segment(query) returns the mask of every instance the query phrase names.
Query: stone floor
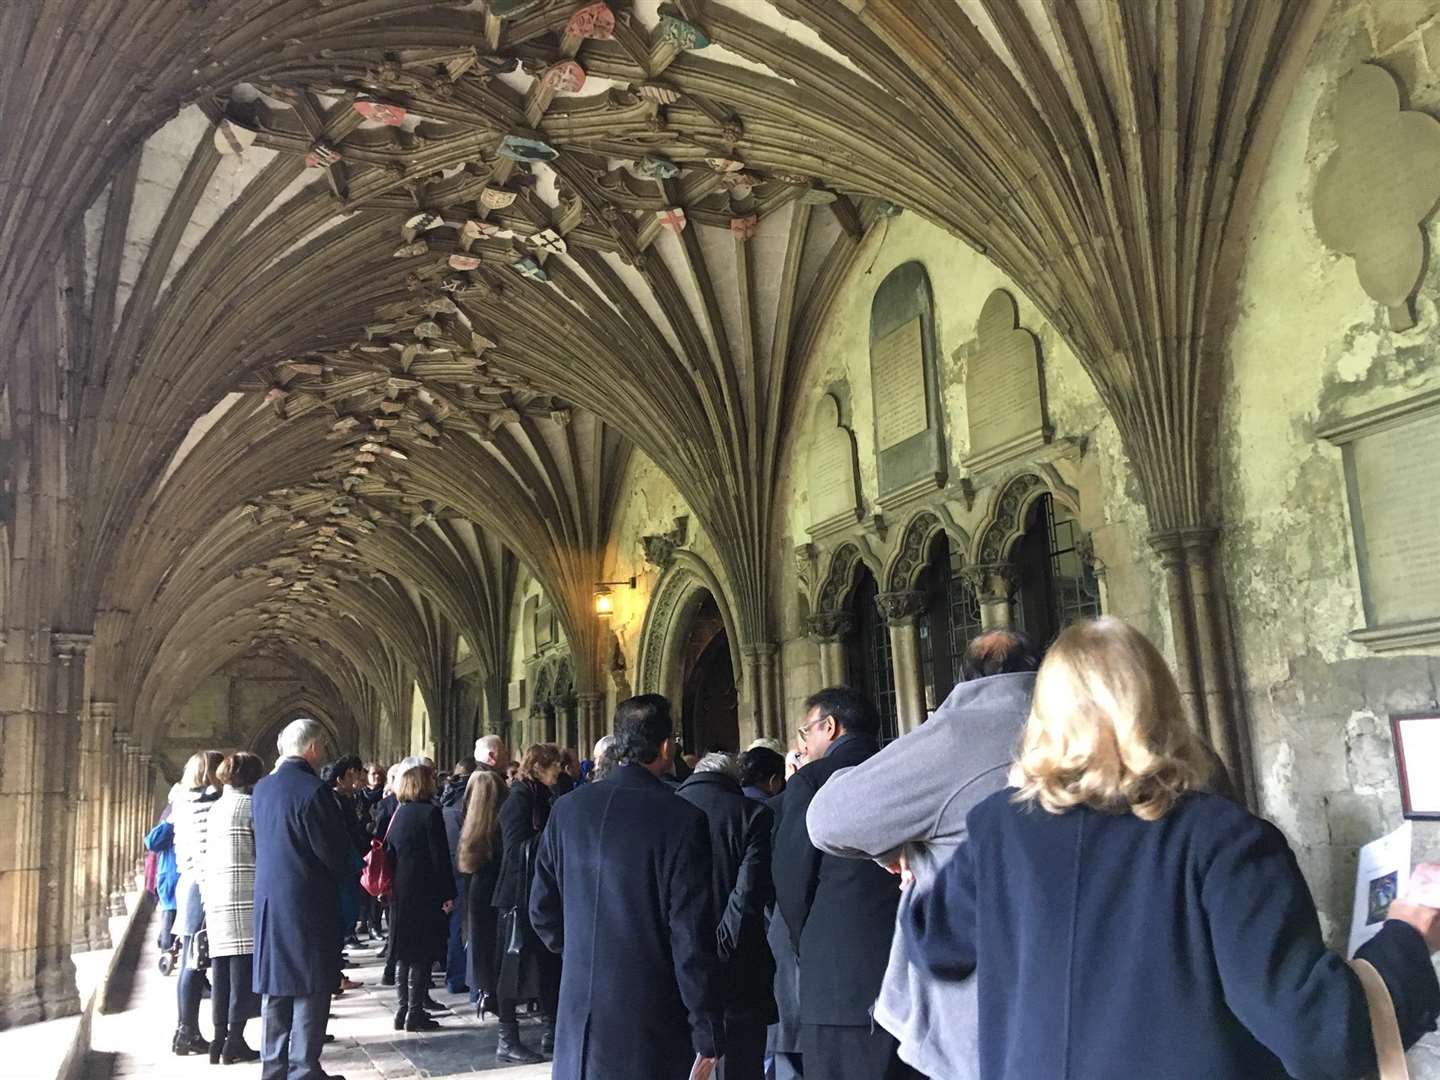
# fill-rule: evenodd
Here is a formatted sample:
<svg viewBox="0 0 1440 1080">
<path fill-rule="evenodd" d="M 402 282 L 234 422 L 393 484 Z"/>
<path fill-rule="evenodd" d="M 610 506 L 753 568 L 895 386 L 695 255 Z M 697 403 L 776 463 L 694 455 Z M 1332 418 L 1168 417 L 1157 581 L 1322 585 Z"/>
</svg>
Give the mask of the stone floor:
<svg viewBox="0 0 1440 1080">
<path fill-rule="evenodd" d="M 335 999 L 330 1031 L 337 1039 L 327 1047 L 321 1063 L 329 1073 L 342 1075 L 348 1080 L 408 1080 L 412 1078 L 484 1077 L 488 1080 L 534 1080 L 551 1075 L 549 1065 L 522 1067 L 496 1065 L 493 1060 L 498 1026 L 493 1015 L 478 1023 L 464 995 L 451 995 L 437 987 L 431 994 L 449 1010 L 435 1015 L 443 1029 L 434 1032 L 406 1034 L 393 1031 L 394 990 L 379 986 L 383 966 L 372 947 L 349 950 L 352 963 L 348 973 L 366 985 Z M 152 930 L 148 932 L 124 1010 L 95 1018 L 87 1080 L 197 1080 L 218 1073 L 216 1080 L 253 1080 L 260 1075 L 259 1065 L 211 1066 L 205 1057 L 176 1057 L 169 1051 L 176 1015 L 175 976 L 161 976 L 157 966 L 159 955 Z M 251 1046 L 259 1047 L 260 1021 L 250 1022 L 245 1035 Z M 208 1000 L 202 1003 L 202 1032 L 208 1037 L 211 1030 Z M 524 1024 L 522 1034 L 532 1046 L 539 1038 L 533 1024 Z M 6 1068 L 0 1065 L 0 1075 L 13 1076 Z"/>
</svg>

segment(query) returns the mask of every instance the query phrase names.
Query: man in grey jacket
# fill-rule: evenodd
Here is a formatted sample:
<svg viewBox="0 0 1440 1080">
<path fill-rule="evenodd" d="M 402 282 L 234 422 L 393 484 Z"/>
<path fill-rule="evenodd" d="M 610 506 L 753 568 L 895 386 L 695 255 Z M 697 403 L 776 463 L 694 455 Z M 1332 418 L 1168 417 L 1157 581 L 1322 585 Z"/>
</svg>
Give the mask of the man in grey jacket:
<svg viewBox="0 0 1440 1080">
<path fill-rule="evenodd" d="M 927 888 L 966 837 L 966 818 L 972 807 L 1004 786 L 1028 715 L 1039 654 L 1019 633 L 995 629 L 972 639 L 962 660 L 962 680 L 928 721 L 858 766 L 836 772 L 815 795 L 807 813 L 807 827 L 814 846 L 833 856 L 873 859 L 897 871 L 902 853 L 916 882 L 906 896 Z M 897 928 L 873 1018 L 900 1042 L 899 1058 L 929 1077 L 963 1080 L 979 1076 L 977 1041 L 978 1010 L 974 980 L 953 984 L 924 978 L 909 962 Z"/>
</svg>

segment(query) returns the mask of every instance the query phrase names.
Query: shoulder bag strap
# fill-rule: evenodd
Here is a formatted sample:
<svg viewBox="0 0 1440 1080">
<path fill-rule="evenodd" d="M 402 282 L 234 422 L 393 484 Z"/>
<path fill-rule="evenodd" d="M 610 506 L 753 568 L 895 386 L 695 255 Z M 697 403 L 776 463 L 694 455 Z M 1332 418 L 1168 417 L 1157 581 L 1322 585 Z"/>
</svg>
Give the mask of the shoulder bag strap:
<svg viewBox="0 0 1440 1080">
<path fill-rule="evenodd" d="M 1359 978 L 1366 995 L 1377 1059 L 1379 1080 L 1409 1080 L 1409 1074 L 1393 1001 L 1381 975 L 1369 961 L 1357 959 L 1351 961 L 1351 966 Z"/>
</svg>

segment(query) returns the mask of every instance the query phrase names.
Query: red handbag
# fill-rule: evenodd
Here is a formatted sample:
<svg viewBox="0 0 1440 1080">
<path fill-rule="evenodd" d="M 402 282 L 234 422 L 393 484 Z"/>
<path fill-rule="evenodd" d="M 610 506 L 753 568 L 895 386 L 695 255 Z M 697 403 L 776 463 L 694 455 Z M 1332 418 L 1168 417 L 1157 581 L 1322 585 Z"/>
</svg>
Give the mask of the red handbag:
<svg viewBox="0 0 1440 1080">
<path fill-rule="evenodd" d="M 393 890 L 394 870 L 393 860 L 386 849 L 384 840 L 371 838 L 369 851 L 364 858 L 360 879 L 360 886 L 365 893 L 377 899 L 388 897 Z M 394 820 L 393 816 L 387 828 L 386 841 Z"/>
</svg>

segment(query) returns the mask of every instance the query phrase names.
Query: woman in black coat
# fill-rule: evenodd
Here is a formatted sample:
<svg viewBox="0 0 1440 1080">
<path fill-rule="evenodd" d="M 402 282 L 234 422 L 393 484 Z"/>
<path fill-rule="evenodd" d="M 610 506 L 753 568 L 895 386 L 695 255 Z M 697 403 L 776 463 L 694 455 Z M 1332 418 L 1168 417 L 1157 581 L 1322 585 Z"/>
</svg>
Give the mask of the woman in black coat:
<svg viewBox="0 0 1440 1080">
<path fill-rule="evenodd" d="M 492 902 L 498 913 L 501 962 L 498 992 L 500 1035 L 497 1051 L 497 1062 L 535 1063 L 544 1059 L 520 1042 L 516 1010 L 517 1002 L 538 997 L 544 1025 L 540 1046 L 541 1053 L 553 1053 L 554 1025 L 560 982 L 560 959 L 546 948 L 532 929 L 528 913 L 530 887 L 538 839 L 548 820 L 552 798 L 550 790 L 561 770 L 562 752 L 555 745 L 539 744 L 530 747 L 522 759 L 517 777 L 500 811 L 503 856 Z"/>
<path fill-rule="evenodd" d="M 1358 975 L 1324 944 L 1315 907 L 1292 853 L 1279 831 L 1228 800 L 1203 792 L 1211 763 L 1185 720 L 1175 682 L 1154 645 L 1120 620 L 1106 618 L 1069 627 L 1051 648 L 1039 672 L 1013 788 L 982 801 L 968 816 L 968 838 L 928 891 L 907 897 L 899 915 L 913 962 L 938 979 L 978 978 L 980 1071 L 985 1080 L 1062 1076 L 1078 1080 L 1121 1077 L 1340 1080 L 1372 1072 L 1377 1062 L 1365 993 Z M 1379 970 L 1395 1006 L 1401 1038 L 1407 1045 L 1435 1026 L 1440 989 L 1428 955 L 1440 945 L 1440 921 L 1435 910 L 1396 900 L 1378 934 L 1356 954 Z"/>
<path fill-rule="evenodd" d="M 497 910 L 491 903 L 503 858 L 503 844 L 498 815 L 507 795 L 507 788 L 501 772 L 481 765 L 469 777 L 465 790 L 462 819 L 454 849 L 463 887 L 461 893 L 464 898 L 463 925 L 466 948 L 466 980 L 479 1017 L 487 1010 L 495 1012 L 499 954 L 497 950 Z"/>
<path fill-rule="evenodd" d="M 410 1031 L 431 1030 L 440 1026 L 423 1011 L 422 1003 L 428 988 L 431 965 L 445 956 L 448 934 L 448 918 L 455 896 L 452 866 L 441 809 L 432 802 L 436 787 L 433 768 L 419 764 L 406 770 L 396 783 L 397 808 L 389 824 L 385 844 L 393 862 L 394 874 L 390 908 L 392 923 L 390 950 L 396 962 L 397 1009 L 394 1028 Z"/>
</svg>

